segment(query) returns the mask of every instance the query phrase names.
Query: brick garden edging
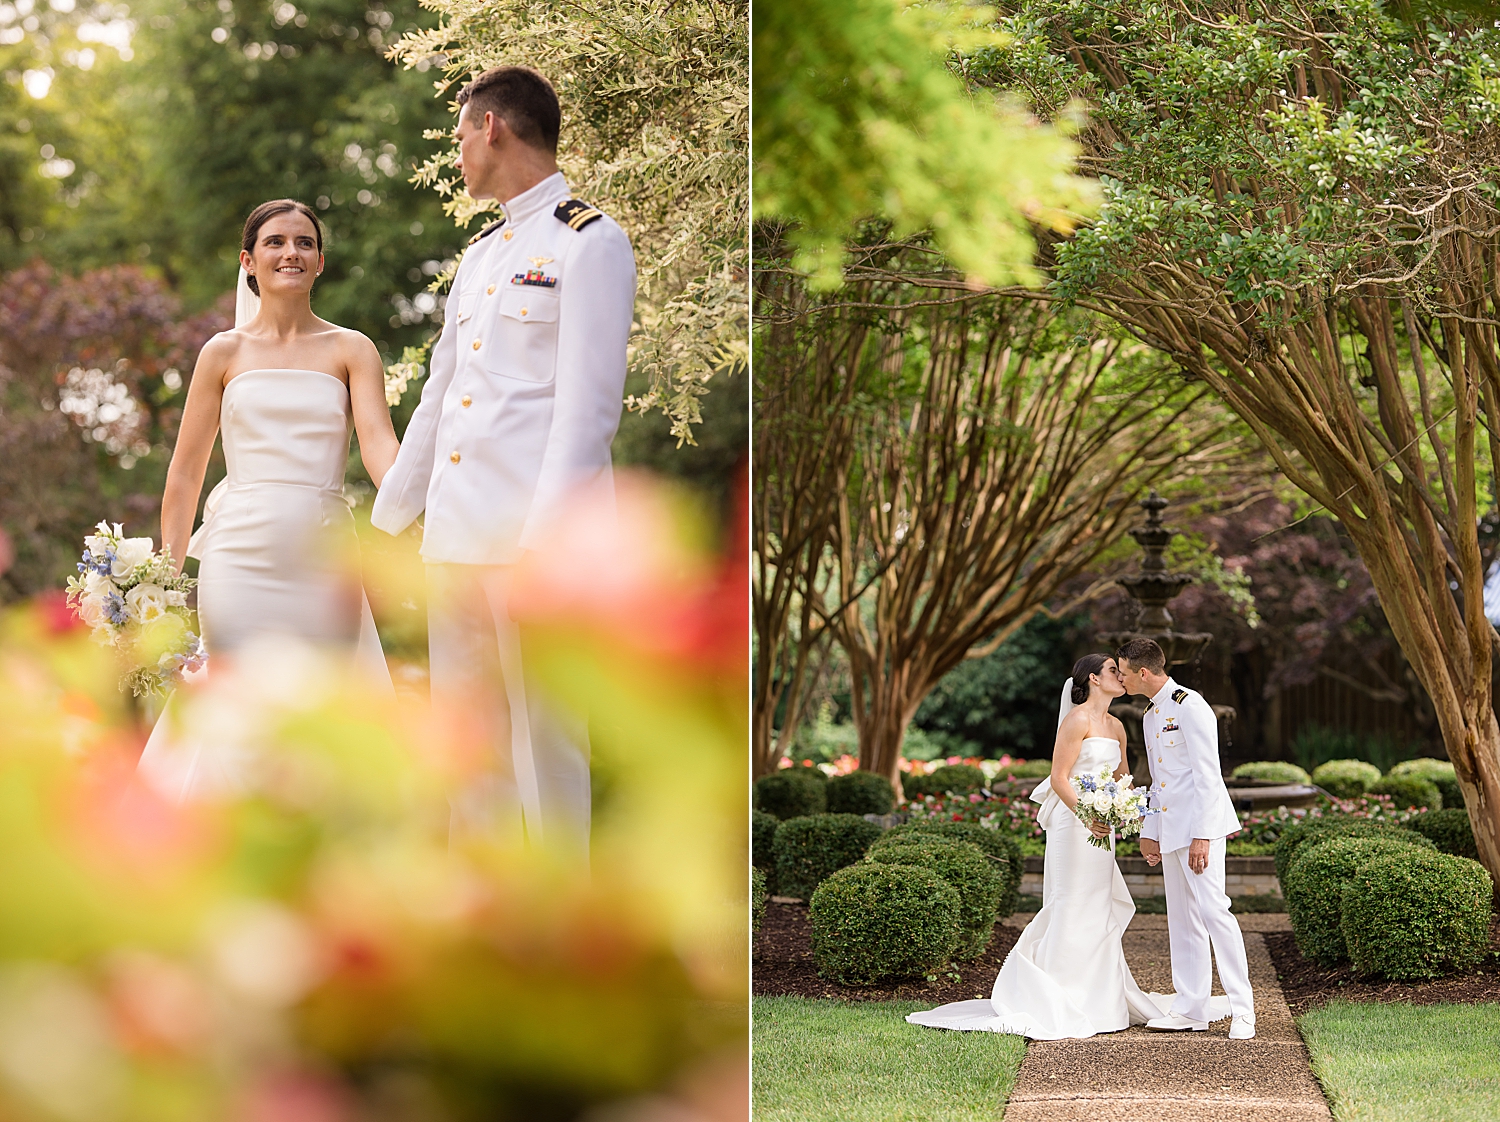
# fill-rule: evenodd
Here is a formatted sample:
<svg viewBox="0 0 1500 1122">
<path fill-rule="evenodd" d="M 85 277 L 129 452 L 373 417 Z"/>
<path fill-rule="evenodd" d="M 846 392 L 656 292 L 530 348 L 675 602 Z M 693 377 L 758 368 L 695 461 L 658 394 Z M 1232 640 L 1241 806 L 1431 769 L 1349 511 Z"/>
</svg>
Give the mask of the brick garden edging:
<svg viewBox="0 0 1500 1122">
<path fill-rule="evenodd" d="M 1226 860 L 1226 893 L 1231 897 L 1243 895 L 1282 895 L 1275 873 L 1274 857 L 1269 856 L 1244 857 L 1228 856 Z M 1159 866 L 1153 870 L 1141 856 L 1119 856 L 1116 860 L 1132 896 L 1136 898 L 1159 897 L 1165 894 L 1163 878 Z M 1021 890 L 1023 894 L 1041 896 L 1044 858 L 1040 856 L 1026 856 Z"/>
</svg>

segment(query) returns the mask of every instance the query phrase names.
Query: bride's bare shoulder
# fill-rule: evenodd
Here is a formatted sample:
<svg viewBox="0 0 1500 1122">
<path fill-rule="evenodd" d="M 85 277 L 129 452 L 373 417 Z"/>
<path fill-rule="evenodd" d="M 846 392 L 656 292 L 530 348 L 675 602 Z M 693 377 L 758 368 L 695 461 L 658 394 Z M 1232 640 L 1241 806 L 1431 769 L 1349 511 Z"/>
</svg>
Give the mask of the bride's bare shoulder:
<svg viewBox="0 0 1500 1122">
<path fill-rule="evenodd" d="M 1070 711 L 1063 719 L 1059 728 L 1059 735 L 1068 734 L 1083 737 L 1089 729 L 1090 721 L 1088 714 L 1081 706 Z"/>
<path fill-rule="evenodd" d="M 200 350 L 197 367 L 199 371 L 217 369 L 226 371 L 244 344 L 246 338 L 243 332 L 237 329 L 229 329 L 211 336 Z"/>
</svg>

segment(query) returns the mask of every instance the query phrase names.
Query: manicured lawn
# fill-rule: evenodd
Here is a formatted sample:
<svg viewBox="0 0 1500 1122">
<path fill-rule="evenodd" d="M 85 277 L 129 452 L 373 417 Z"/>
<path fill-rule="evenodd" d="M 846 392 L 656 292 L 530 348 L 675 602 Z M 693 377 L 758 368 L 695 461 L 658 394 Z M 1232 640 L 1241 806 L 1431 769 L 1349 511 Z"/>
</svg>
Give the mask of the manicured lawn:
<svg viewBox="0 0 1500 1122">
<path fill-rule="evenodd" d="M 1313 1071 L 1322 1085 L 1337 1122 L 1489 1122 L 1500 1117 L 1500 1004 L 1409 1005 L 1335 1002 L 1300 1017 L 1298 1023 L 1311 1054 Z"/>
<path fill-rule="evenodd" d="M 947 1032 L 908 1025 L 903 1016 L 926 1005 L 907 1002 L 850 1003 L 782 997 L 753 1000 L 753 1116 L 757 1122 L 971 1122 L 998 1120 L 1015 1082 L 1026 1044 L 1020 1037 L 983 1033 Z"/>
</svg>

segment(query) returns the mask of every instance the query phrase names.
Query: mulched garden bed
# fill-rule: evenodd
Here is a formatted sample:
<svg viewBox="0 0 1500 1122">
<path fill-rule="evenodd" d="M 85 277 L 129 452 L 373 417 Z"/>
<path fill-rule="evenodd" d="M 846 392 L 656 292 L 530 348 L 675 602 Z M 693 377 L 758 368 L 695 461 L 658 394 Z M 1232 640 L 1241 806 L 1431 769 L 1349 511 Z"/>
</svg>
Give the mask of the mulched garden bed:
<svg viewBox="0 0 1500 1122">
<path fill-rule="evenodd" d="M 1357 977 L 1348 966 L 1326 969 L 1301 957 L 1292 932 L 1266 932 L 1263 936 L 1291 1011 L 1300 1014 L 1336 998 L 1359 1002 L 1420 1004 L 1500 1002 L 1500 919 L 1491 923 L 1491 953 L 1476 971 L 1422 982 L 1402 983 Z"/>
<path fill-rule="evenodd" d="M 796 996 L 862 1001 L 911 1000 L 937 1004 L 988 996 L 1003 961 L 1021 933 L 1017 929 L 997 923 L 989 948 L 978 957 L 958 964 L 931 983 L 921 980 L 866 987 L 846 986 L 818 976 L 810 947 L 810 923 L 806 904 L 767 902 L 765 915 L 754 944 L 752 970 L 753 991 L 756 996 Z"/>
</svg>

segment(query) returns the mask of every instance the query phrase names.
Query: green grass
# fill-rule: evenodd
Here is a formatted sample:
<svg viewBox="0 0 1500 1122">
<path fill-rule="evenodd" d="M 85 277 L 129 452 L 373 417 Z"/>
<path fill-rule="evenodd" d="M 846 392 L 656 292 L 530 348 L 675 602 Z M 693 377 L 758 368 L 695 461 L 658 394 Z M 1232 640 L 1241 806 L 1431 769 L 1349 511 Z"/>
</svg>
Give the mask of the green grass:
<svg viewBox="0 0 1500 1122">
<path fill-rule="evenodd" d="M 972 1122 L 998 1120 L 1014 1086 L 1026 1043 L 1018 1036 L 936 1030 L 905 1023 L 905 1014 L 931 1005 L 907 1002 L 848 1003 L 785 997 L 753 1000 L 753 1116 L 757 1122 Z"/>
<path fill-rule="evenodd" d="M 1500 1118 L 1500 1004 L 1411 1005 L 1334 1002 L 1299 1018 L 1298 1023 L 1311 1054 L 1313 1071 L 1321 1083 L 1337 1122 L 1467 1122 Z"/>
</svg>

